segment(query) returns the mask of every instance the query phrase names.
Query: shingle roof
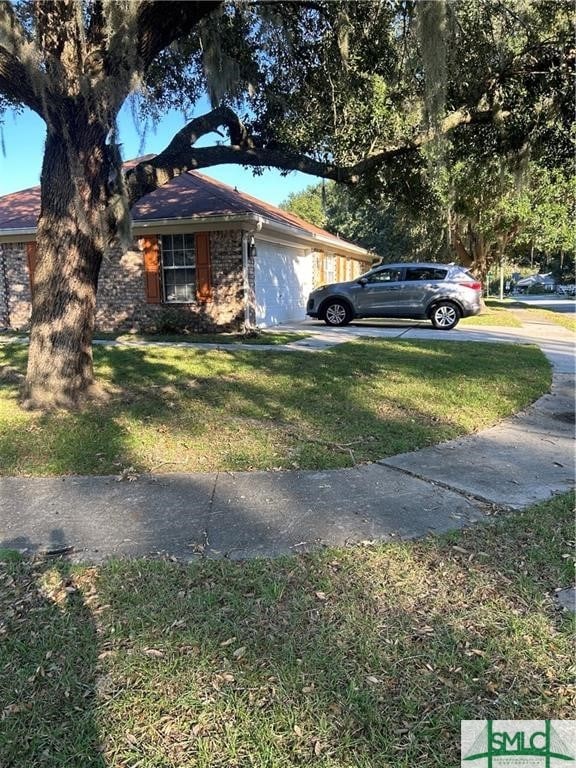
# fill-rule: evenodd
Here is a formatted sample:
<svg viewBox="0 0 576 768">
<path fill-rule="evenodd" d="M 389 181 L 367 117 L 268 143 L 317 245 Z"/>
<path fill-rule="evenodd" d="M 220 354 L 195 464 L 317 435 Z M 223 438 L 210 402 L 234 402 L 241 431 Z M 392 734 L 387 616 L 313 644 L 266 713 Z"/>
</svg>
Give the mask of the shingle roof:
<svg viewBox="0 0 576 768">
<path fill-rule="evenodd" d="M 40 187 L 34 187 L 0 197 L 0 230 L 21 229 L 29 229 L 35 227 L 40 210 Z"/>
<path fill-rule="evenodd" d="M 305 234 L 319 236 L 343 247 L 346 242 L 326 231 L 294 215 L 195 171 L 191 171 L 175 178 L 165 185 L 140 199 L 132 209 L 133 220 L 135 224 L 158 220 L 199 219 L 206 217 L 256 215 L 273 224 L 278 224 L 293 228 L 296 234 Z M 8 230 L 31 229 L 35 228 L 40 209 L 40 187 L 34 187 L 0 197 L 0 232 L 6 236 Z"/>
</svg>

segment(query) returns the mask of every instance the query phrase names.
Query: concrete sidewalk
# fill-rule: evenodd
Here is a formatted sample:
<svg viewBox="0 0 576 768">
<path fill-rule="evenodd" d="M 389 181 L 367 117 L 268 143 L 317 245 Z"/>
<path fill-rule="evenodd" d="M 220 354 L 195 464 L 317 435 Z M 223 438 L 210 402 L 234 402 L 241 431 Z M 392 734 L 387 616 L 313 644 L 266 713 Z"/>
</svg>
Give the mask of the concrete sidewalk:
<svg viewBox="0 0 576 768">
<path fill-rule="evenodd" d="M 165 553 L 179 558 L 268 556 L 305 550 L 320 545 L 340 545 L 367 540 L 415 537 L 456 528 L 484 519 L 496 506 L 518 509 L 573 487 L 574 480 L 574 335 L 542 322 L 527 329 L 468 328 L 447 333 L 417 326 L 412 328 L 351 326 L 337 330 L 301 325 L 314 335 L 289 346 L 311 344 L 311 352 L 360 336 L 372 335 L 395 338 L 490 341 L 539 343 L 554 367 L 552 391 L 523 412 L 486 431 L 440 445 L 346 470 L 315 472 L 278 472 L 142 475 L 131 481 L 118 481 L 116 477 L 0 478 L 0 548 L 14 548 L 31 553 L 68 550 L 75 561 L 96 562 L 111 556 L 132 556 Z"/>
</svg>

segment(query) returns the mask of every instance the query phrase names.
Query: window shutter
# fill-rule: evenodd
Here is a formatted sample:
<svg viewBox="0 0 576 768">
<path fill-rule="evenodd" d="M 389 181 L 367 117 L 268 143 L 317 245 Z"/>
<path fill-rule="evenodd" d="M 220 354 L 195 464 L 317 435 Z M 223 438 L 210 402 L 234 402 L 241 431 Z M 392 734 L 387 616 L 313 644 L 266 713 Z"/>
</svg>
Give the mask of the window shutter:
<svg viewBox="0 0 576 768">
<path fill-rule="evenodd" d="M 33 241 L 26 243 L 26 249 L 27 263 L 29 274 L 30 290 L 32 297 L 34 293 L 34 278 L 37 261 L 37 243 Z"/>
<path fill-rule="evenodd" d="M 196 234 L 195 241 L 196 275 L 196 292 L 198 301 L 205 301 L 211 298 L 211 270 L 210 245 L 209 241 L 210 237 L 210 232 L 201 232 Z"/>
<path fill-rule="evenodd" d="M 156 304 L 161 302 L 160 262 L 159 243 L 159 238 L 155 235 L 151 235 L 144 238 L 142 242 L 144 261 L 145 287 L 147 303 Z"/>
</svg>

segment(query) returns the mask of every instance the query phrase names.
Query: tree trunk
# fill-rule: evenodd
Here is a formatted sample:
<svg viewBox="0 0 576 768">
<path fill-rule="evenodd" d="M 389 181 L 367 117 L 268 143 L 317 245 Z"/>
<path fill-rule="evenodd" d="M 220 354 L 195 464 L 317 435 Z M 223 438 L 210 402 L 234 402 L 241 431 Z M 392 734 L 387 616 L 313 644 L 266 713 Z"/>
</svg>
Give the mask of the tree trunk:
<svg viewBox="0 0 576 768">
<path fill-rule="evenodd" d="M 48 129 L 41 181 L 41 210 L 37 232 L 37 262 L 34 277 L 30 344 L 27 374 L 24 393 L 24 404 L 31 408 L 76 407 L 93 391 L 94 381 L 92 347 L 98 277 L 107 235 L 105 216 L 109 196 L 108 179 L 110 171 L 109 149 L 106 145 L 107 128 L 93 117 L 75 108 L 71 114 L 63 115 L 58 125 L 51 125 Z"/>
</svg>

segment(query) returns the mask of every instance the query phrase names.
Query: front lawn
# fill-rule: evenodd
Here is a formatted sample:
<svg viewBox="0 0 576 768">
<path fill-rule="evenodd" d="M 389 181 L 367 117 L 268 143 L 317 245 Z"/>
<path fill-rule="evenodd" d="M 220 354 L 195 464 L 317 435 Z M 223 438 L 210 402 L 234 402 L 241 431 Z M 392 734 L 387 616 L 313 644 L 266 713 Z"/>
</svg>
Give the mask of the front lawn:
<svg viewBox="0 0 576 768">
<path fill-rule="evenodd" d="M 491 305 L 490 300 L 487 300 L 481 314 L 471 317 L 463 318 L 459 323 L 466 325 L 477 325 L 495 327 L 522 327 L 522 323 L 508 310 L 502 307 Z"/>
<path fill-rule="evenodd" d="M 576 313 L 563 313 L 545 309 L 535 308 L 530 308 L 523 305 L 522 312 L 526 311 L 531 318 L 540 318 L 545 321 L 552 322 L 576 333 Z"/>
<path fill-rule="evenodd" d="M 283 345 L 307 338 L 308 334 L 299 332 L 271 331 L 260 331 L 252 333 L 190 333 L 168 334 L 116 333 L 95 332 L 95 339 L 111 339 L 126 343 L 142 341 L 166 343 L 200 343 L 223 344 L 234 344 Z"/>
<path fill-rule="evenodd" d="M 536 347 L 481 343 L 369 340 L 342 345 L 322 353 L 156 348 L 95 348 L 95 361 L 98 377 L 110 393 L 110 401 L 77 413 L 40 413 L 23 411 L 18 404 L 18 373 L 25 372 L 26 348 L 14 343 L 0 347 L 0 365 L 10 366 L 0 370 L 0 474 L 118 474 L 124 469 L 159 472 L 340 467 L 412 450 L 485 427 L 526 406 L 550 387 L 550 366 Z"/>
<path fill-rule="evenodd" d="M 501 301 L 496 299 L 489 299 L 485 302 L 492 312 L 498 309 L 503 311 L 518 310 L 518 315 L 520 318 L 524 317 L 528 320 L 536 320 L 540 319 L 560 325 L 573 332 L 576 332 L 576 314 L 574 311 L 565 313 L 526 304 L 512 298 Z M 563 301 L 575 303 L 572 299 L 566 299 Z"/>
<path fill-rule="evenodd" d="M 9 557 L 0 567 L 0 764 L 6 768 L 81 768 L 292 768 L 299 765 L 332 768 L 454 768 L 459 762 L 460 719 L 570 719 L 574 714 L 573 618 L 554 610 L 553 589 L 570 584 L 574 551 L 572 496 L 567 495 L 520 513 L 459 533 L 426 540 L 331 550 L 272 561 L 201 561 L 192 565 L 146 560 L 113 562 L 101 567 L 73 567 L 64 561 L 19 561 Z"/>
<path fill-rule="evenodd" d="M 258 331 L 251 333 L 178 333 L 167 334 L 157 333 L 153 334 L 122 332 L 105 332 L 96 330 L 93 337 L 98 340 L 115 340 L 126 343 L 144 341 L 154 343 L 184 343 L 241 344 L 283 345 L 307 338 L 309 334 L 302 332 L 280 331 Z M 25 331 L 2 330 L 0 334 L 0 338 L 8 339 L 12 337 L 26 338 L 29 332 Z"/>
</svg>

